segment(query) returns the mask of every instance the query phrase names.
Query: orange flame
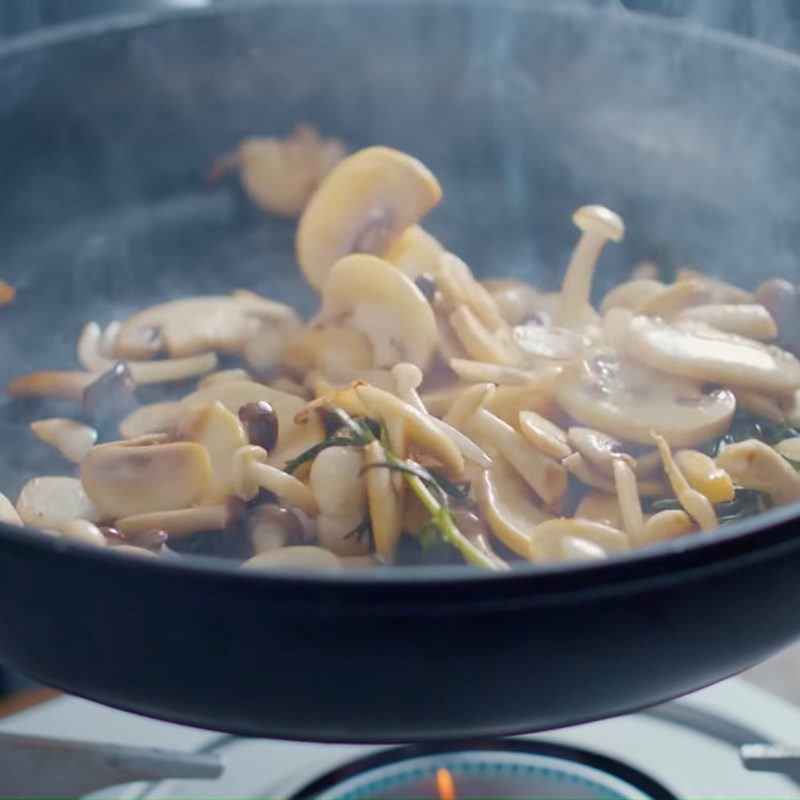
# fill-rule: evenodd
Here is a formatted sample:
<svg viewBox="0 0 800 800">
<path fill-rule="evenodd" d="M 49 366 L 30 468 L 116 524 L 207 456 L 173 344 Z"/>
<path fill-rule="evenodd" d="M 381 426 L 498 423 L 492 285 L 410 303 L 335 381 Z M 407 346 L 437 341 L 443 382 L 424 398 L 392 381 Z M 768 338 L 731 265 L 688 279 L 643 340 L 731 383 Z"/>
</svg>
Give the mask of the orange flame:
<svg viewBox="0 0 800 800">
<path fill-rule="evenodd" d="M 436 775 L 436 779 L 437 789 L 440 800 L 457 800 L 454 781 L 451 772 L 445 768 L 438 768 Z"/>
</svg>

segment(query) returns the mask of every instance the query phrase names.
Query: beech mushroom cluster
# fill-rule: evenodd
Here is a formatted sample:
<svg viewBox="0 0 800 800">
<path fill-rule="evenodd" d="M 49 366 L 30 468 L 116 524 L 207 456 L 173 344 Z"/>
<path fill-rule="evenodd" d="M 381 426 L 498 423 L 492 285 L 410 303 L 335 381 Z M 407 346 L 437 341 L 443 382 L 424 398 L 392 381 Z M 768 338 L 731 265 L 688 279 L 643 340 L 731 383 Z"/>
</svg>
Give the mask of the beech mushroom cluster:
<svg viewBox="0 0 800 800">
<path fill-rule="evenodd" d="M 667 283 L 654 263 L 643 262 L 596 303 L 592 285 L 606 247 L 624 239 L 624 220 L 602 205 L 581 206 L 572 217 L 580 235 L 558 292 L 545 292 L 517 279 L 478 280 L 469 265 L 423 227 L 424 217 L 441 201 L 441 186 L 425 165 L 399 150 L 372 146 L 346 157 L 341 144 L 302 126 L 291 137 L 248 140 L 214 166 L 213 179 L 236 167 L 249 196 L 268 213 L 300 217 L 295 244 L 299 269 L 320 298 L 318 312 L 305 322 L 291 308 L 241 288 L 225 295 L 171 299 L 105 325 L 89 321 L 78 337 L 75 368 L 20 377 L 7 388 L 12 398 L 74 401 L 76 416 L 33 420 L 30 431 L 77 468 L 77 475 L 33 477 L 13 504 L 0 494 L 0 523 L 32 527 L 77 544 L 144 556 L 193 553 L 234 558 L 250 570 L 373 568 L 393 564 L 459 561 L 498 571 L 522 562 L 596 561 L 686 535 L 701 534 L 759 509 L 800 500 L 800 326 L 800 290 L 785 280 L 770 280 L 753 293 L 687 268 Z M 173 389 L 158 402 L 140 403 L 138 387 L 152 383 Z"/>
</svg>

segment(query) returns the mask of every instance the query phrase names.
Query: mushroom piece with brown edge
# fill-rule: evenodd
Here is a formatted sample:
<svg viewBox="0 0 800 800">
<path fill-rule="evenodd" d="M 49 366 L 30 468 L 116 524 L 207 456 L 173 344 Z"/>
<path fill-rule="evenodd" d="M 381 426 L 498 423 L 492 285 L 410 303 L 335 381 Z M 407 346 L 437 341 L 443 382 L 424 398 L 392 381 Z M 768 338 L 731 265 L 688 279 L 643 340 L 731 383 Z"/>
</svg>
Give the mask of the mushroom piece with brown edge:
<svg viewBox="0 0 800 800">
<path fill-rule="evenodd" d="M 698 384 L 688 379 L 656 372 L 641 364 L 624 360 L 613 350 L 596 349 L 589 352 L 583 361 L 563 371 L 557 399 L 563 410 L 584 426 L 599 430 L 624 440 L 647 444 L 652 444 L 651 431 L 659 432 L 672 446 L 690 446 L 723 435 L 728 429 L 735 410 L 735 400 L 732 393 L 721 388 L 705 394 Z"/>
<path fill-rule="evenodd" d="M 81 466 L 81 479 L 87 495 L 108 517 L 114 519 L 140 513 L 181 509 L 190 506 L 199 500 L 207 490 L 211 476 L 211 464 L 208 452 L 203 446 L 193 442 L 168 442 L 159 436 L 134 440 L 107 443 L 93 447 L 84 459 Z"/>
<path fill-rule="evenodd" d="M 764 442 L 753 439 L 727 445 L 717 458 L 717 464 L 729 474 L 733 481 L 743 487 L 767 494 L 776 505 L 788 504 L 800 500 L 800 475 L 784 457 Z"/>
<path fill-rule="evenodd" d="M 384 254 L 403 231 L 421 220 L 441 200 L 441 187 L 431 172 L 418 160 L 404 153 L 385 147 L 371 147 L 359 151 L 341 161 L 323 181 L 306 207 L 299 223 L 296 241 L 297 260 L 304 275 L 311 286 L 319 290 L 325 283 L 332 265 L 342 257 L 352 253 Z"/>
<path fill-rule="evenodd" d="M 36 528 L 52 528 L 63 522 L 75 519 L 84 519 L 93 522 L 101 521 L 105 513 L 94 503 L 77 478 L 56 476 L 45 476 L 32 479 L 23 486 L 16 503 L 16 510 L 23 524 Z"/>
<path fill-rule="evenodd" d="M 570 260 L 562 285 L 559 305 L 553 321 L 556 326 L 575 327 L 581 323 L 590 307 L 590 293 L 596 265 L 602 251 L 608 241 L 619 242 L 624 238 L 624 223 L 616 213 L 602 206 L 592 205 L 579 208 L 573 215 L 573 222 L 581 230 L 582 234 Z"/>
<path fill-rule="evenodd" d="M 68 460 L 79 464 L 97 440 L 98 433 L 94 428 L 74 420 L 65 418 L 51 418 L 36 421 L 30 424 L 30 428 L 39 440 L 54 447 Z"/>
<path fill-rule="evenodd" d="M 364 334 L 372 345 L 374 367 L 389 367 L 400 361 L 407 361 L 424 369 L 430 362 L 435 352 L 437 337 L 436 321 L 432 309 L 421 292 L 409 278 L 385 261 L 376 257 L 362 254 L 347 256 L 334 264 L 323 287 L 321 320 L 343 323 Z"/>
<path fill-rule="evenodd" d="M 14 399 L 47 398 L 80 401 L 83 395 L 84 390 L 94 382 L 97 376 L 91 372 L 71 371 L 49 371 L 33 373 L 19 377 L 11 381 L 7 388 L 8 395 Z"/>
</svg>

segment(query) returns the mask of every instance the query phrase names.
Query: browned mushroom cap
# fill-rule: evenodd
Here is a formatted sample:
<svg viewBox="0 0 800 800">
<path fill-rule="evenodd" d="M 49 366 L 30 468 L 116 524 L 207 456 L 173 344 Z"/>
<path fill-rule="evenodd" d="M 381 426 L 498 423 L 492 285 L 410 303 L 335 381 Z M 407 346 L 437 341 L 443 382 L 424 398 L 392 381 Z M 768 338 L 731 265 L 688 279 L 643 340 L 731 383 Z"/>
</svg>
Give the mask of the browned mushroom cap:
<svg viewBox="0 0 800 800">
<path fill-rule="evenodd" d="M 432 173 L 420 162 L 408 155 L 385 147 L 370 147 L 357 152 L 342 161 L 324 180 L 306 207 L 299 224 L 296 243 L 297 259 L 306 278 L 313 287 L 319 289 L 324 285 L 331 266 L 340 258 L 350 253 L 383 254 L 394 240 L 406 229 L 421 220 L 441 200 L 441 188 Z"/>
<path fill-rule="evenodd" d="M 193 442 L 165 442 L 139 439 L 125 442 L 113 442 L 93 447 L 82 462 L 81 473 L 83 486 L 87 494 L 105 514 L 113 519 L 146 512 L 174 510 L 188 507 L 197 501 L 207 489 L 211 475 L 211 466 L 207 449 Z"/>
</svg>

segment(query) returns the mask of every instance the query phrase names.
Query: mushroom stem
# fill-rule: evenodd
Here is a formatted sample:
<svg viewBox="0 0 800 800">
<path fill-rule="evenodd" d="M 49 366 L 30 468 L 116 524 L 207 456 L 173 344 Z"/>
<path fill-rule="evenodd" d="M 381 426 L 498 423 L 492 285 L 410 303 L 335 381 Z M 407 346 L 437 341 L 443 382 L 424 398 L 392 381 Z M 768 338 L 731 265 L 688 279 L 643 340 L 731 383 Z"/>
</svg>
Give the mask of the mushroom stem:
<svg viewBox="0 0 800 800">
<path fill-rule="evenodd" d="M 735 482 L 746 488 L 767 493 L 775 504 L 787 504 L 800 499 L 800 476 L 786 459 L 767 444 L 757 440 L 751 439 L 741 442 L 728 445 L 717 458 L 717 464 L 728 473 Z"/>
<path fill-rule="evenodd" d="M 625 530 L 633 543 L 637 544 L 641 539 L 644 526 L 644 521 L 638 489 L 636 476 L 629 463 L 620 458 L 616 458 L 613 463 L 613 472 L 618 501 Z"/>
<path fill-rule="evenodd" d="M 202 531 L 222 530 L 225 526 L 227 518 L 227 508 L 222 505 L 202 506 L 172 511 L 143 513 L 117 519 L 115 527 L 121 534 L 132 535 L 142 534 L 148 531 L 159 530 L 165 531 L 172 538 L 178 538 Z"/>
</svg>

